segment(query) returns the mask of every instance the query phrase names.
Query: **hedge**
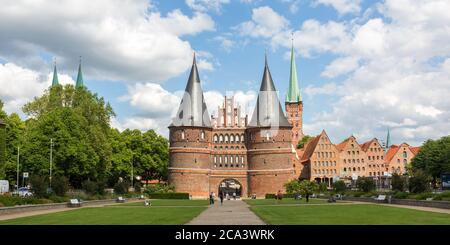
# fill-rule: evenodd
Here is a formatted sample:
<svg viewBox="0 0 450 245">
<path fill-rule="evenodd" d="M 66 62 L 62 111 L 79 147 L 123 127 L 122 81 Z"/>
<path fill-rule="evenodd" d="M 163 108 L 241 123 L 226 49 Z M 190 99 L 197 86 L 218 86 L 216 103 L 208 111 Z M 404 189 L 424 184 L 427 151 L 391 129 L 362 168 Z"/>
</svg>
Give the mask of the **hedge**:
<svg viewBox="0 0 450 245">
<path fill-rule="evenodd" d="M 265 199 L 275 199 L 276 195 L 276 194 L 267 193 L 265 196 Z M 282 198 L 295 198 L 295 194 L 284 194 L 283 193 Z"/>
<path fill-rule="evenodd" d="M 174 193 L 148 193 L 148 197 L 151 199 L 189 199 L 189 193 L 178 193 L 172 192 Z"/>
</svg>

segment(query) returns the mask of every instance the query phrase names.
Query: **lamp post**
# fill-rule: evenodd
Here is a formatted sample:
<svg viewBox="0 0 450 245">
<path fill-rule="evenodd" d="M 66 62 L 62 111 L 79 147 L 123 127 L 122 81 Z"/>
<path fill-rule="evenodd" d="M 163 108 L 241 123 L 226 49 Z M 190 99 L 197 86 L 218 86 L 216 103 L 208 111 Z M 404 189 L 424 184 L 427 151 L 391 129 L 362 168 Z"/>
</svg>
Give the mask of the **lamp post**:
<svg viewBox="0 0 450 245">
<path fill-rule="evenodd" d="M 51 190 L 52 176 L 52 156 L 53 144 L 53 140 L 51 137 L 50 148 L 50 162 L 49 177 L 49 186 Z"/>
<path fill-rule="evenodd" d="M 19 186 L 19 170 L 20 154 L 20 146 L 18 146 L 17 149 L 17 173 L 16 186 L 17 184 L 16 190 L 18 190 Z"/>
</svg>

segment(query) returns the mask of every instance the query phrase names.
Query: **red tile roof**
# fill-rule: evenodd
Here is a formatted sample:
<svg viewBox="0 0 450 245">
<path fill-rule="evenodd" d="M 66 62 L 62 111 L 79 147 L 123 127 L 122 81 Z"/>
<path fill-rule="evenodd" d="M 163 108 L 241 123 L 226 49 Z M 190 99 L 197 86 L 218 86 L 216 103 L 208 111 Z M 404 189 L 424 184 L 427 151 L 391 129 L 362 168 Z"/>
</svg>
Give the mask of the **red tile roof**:
<svg viewBox="0 0 450 245">
<path fill-rule="evenodd" d="M 304 148 L 305 149 L 302 155 L 301 160 L 301 161 L 305 161 L 309 159 L 312 155 L 319 141 L 321 135 L 319 135 L 310 140 L 309 140 Z"/>
<path fill-rule="evenodd" d="M 420 150 L 420 147 L 410 147 L 411 152 L 415 155 L 417 155 Z"/>
<path fill-rule="evenodd" d="M 366 142 L 361 145 L 360 145 L 362 150 L 365 152 L 367 152 L 367 149 L 368 151 L 370 144 L 376 139 L 371 139 L 373 140 L 370 140 Z"/>
<path fill-rule="evenodd" d="M 386 163 L 389 163 L 398 151 L 400 148 L 400 147 L 396 145 L 392 145 L 387 152 L 386 155 L 385 159 Z"/>
<path fill-rule="evenodd" d="M 347 144 L 350 139 L 350 137 L 346 139 L 337 145 L 336 144 L 336 148 L 340 151 L 343 151 L 345 148 Z"/>
</svg>

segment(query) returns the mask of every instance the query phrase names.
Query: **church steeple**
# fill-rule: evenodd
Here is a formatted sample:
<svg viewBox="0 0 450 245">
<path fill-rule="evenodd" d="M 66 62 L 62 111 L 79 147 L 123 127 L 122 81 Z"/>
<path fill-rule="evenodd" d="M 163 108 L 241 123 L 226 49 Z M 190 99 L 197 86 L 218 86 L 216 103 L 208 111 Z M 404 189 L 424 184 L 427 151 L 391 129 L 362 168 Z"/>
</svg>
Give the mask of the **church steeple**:
<svg viewBox="0 0 450 245">
<path fill-rule="evenodd" d="M 297 103 L 302 101 L 302 100 L 298 84 L 297 73 L 295 59 L 294 48 L 292 43 L 291 54 L 290 75 L 289 86 L 288 91 L 286 95 L 286 102 L 289 103 Z"/>
<path fill-rule="evenodd" d="M 54 64 L 53 78 L 52 83 L 52 87 L 54 87 L 58 85 L 59 85 L 58 75 L 57 75 L 56 60 Z"/>
<path fill-rule="evenodd" d="M 79 64 L 77 77 L 76 84 L 76 88 L 80 88 L 84 86 L 83 75 L 82 76 L 81 63 L 81 58 L 80 56 L 80 60 Z"/>
</svg>

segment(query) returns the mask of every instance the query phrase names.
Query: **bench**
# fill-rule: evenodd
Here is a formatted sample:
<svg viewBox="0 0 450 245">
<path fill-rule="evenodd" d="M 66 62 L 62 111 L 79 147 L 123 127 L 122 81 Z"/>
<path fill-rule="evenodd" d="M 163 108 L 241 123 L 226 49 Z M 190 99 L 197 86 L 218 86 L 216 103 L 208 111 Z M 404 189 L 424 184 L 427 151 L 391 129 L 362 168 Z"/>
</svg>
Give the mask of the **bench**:
<svg viewBox="0 0 450 245">
<path fill-rule="evenodd" d="M 127 200 L 121 196 L 119 196 L 116 200 L 116 202 L 121 203 L 123 203 Z"/>
<path fill-rule="evenodd" d="M 68 204 L 69 207 L 81 207 L 81 200 L 77 199 L 70 199 L 69 203 Z"/>
<path fill-rule="evenodd" d="M 381 202 L 385 202 L 386 200 L 386 195 L 377 195 L 379 196 L 373 199 L 376 201 Z"/>
</svg>

